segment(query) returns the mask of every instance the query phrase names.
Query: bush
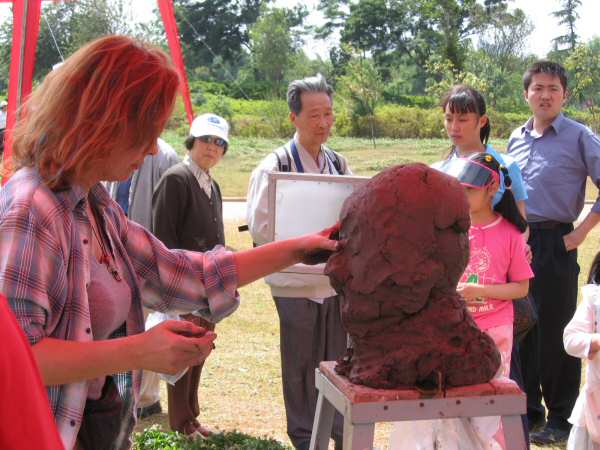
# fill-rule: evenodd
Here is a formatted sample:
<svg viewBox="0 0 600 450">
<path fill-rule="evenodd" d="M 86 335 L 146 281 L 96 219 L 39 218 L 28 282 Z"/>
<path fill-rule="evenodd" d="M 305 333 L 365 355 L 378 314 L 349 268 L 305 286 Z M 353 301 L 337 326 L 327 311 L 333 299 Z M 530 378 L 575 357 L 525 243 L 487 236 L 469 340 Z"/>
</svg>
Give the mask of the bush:
<svg viewBox="0 0 600 450">
<path fill-rule="evenodd" d="M 439 138 L 445 136 L 441 111 L 437 109 L 425 109 L 388 104 L 378 107 L 375 111 L 375 135 L 379 138 L 383 137 L 396 139 L 417 138 Z M 336 124 L 336 136 L 370 137 L 370 124 L 368 118 L 356 118 L 352 120 L 349 112 L 345 111 L 337 115 Z"/>
<path fill-rule="evenodd" d="M 245 100 L 207 93 L 204 96 L 205 101 L 202 105 L 195 104 L 195 114 L 213 112 L 222 116 L 230 121 L 233 135 L 244 137 L 277 138 L 289 138 L 294 134 L 294 128 L 289 119 L 289 113 L 286 101 L 282 99 L 266 100 Z M 441 107 L 426 108 L 389 103 L 376 107 L 375 112 L 375 138 L 409 139 L 446 138 Z M 338 100 L 334 105 L 336 120 L 333 134 L 342 137 L 358 137 L 371 138 L 369 117 L 352 117 L 349 107 Z M 492 129 L 492 138 L 507 139 L 513 130 L 524 123 L 531 115 L 527 112 L 501 112 L 490 109 L 489 113 Z M 188 126 L 182 102 L 178 99 L 174 113 L 168 124 L 168 129 L 174 131 L 184 139 L 188 131 Z M 594 117 L 591 113 L 568 109 L 564 114 L 597 130 L 600 130 L 600 117 Z M 426 105 L 429 101 L 428 97 L 405 96 Z"/>
<path fill-rule="evenodd" d="M 524 124 L 531 115 L 524 113 L 502 113 L 495 111 L 489 111 L 488 113 L 492 131 L 491 133 L 493 137 L 508 139 L 514 129 Z"/>
<path fill-rule="evenodd" d="M 159 425 L 153 425 L 142 432 L 134 434 L 133 450 L 288 450 L 288 447 L 273 439 L 269 438 L 259 438 L 247 435 L 236 431 L 223 433 L 217 433 L 205 439 L 199 439 L 193 440 L 177 432 L 166 432 L 162 431 Z"/>
<path fill-rule="evenodd" d="M 436 97 L 421 95 L 397 95 L 392 98 L 385 95 L 384 92 L 384 99 L 390 102 L 405 106 L 409 106 L 423 108 L 434 108 L 439 106 L 440 100 L 435 98 Z"/>
</svg>

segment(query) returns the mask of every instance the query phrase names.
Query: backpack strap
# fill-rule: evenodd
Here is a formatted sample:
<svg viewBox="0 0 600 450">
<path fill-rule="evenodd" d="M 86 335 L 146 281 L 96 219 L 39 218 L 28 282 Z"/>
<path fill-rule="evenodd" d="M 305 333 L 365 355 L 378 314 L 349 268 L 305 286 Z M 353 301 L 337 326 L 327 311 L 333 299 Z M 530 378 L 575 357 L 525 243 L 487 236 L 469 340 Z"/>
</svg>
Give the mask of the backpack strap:
<svg viewBox="0 0 600 450">
<path fill-rule="evenodd" d="M 278 172 L 292 172 L 292 166 L 291 157 L 289 152 L 286 146 L 283 146 L 278 148 L 273 152 L 277 158 L 278 164 Z"/>
<path fill-rule="evenodd" d="M 324 146 L 323 147 L 324 151 L 328 157 L 332 162 L 335 168 L 339 175 L 344 175 L 346 171 L 346 167 L 341 167 L 344 165 L 341 156 L 336 152 Z"/>
</svg>

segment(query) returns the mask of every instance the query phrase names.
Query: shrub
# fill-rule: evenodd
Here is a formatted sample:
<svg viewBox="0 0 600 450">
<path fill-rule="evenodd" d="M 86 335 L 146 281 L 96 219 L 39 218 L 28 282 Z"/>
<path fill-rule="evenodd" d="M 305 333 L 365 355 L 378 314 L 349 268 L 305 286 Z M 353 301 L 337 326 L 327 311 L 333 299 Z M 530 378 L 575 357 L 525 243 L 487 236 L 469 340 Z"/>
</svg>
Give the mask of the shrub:
<svg viewBox="0 0 600 450">
<path fill-rule="evenodd" d="M 295 130 L 289 119 L 289 113 L 286 101 L 282 99 L 266 100 L 247 100 L 206 93 L 204 104 L 195 104 L 195 114 L 206 112 L 213 112 L 222 116 L 230 121 L 233 135 L 244 137 L 277 138 L 290 138 Z M 446 138 L 441 107 L 425 108 L 388 103 L 376 107 L 374 125 L 376 138 L 407 139 Z M 336 120 L 333 134 L 342 137 L 359 137 L 370 138 L 371 134 L 369 117 L 352 117 L 350 107 L 341 101 L 334 101 Z M 527 112 L 501 112 L 490 109 L 489 113 L 492 129 L 492 138 L 507 139 L 513 130 L 524 123 L 531 115 Z M 167 128 L 185 138 L 189 126 L 185 114 L 182 101 L 178 99 L 173 116 L 169 121 Z M 595 129 L 600 129 L 600 119 L 587 112 L 568 109 L 566 115 Z M 416 103 L 428 104 L 428 97 L 406 96 L 413 99 L 421 98 Z"/>
<path fill-rule="evenodd" d="M 158 424 L 145 429 L 142 433 L 134 433 L 134 439 L 133 450 L 288 450 L 288 448 L 279 442 L 271 438 L 250 436 L 236 431 L 223 433 L 217 433 L 205 439 L 199 439 L 193 440 L 177 432 L 163 432 Z"/>
</svg>

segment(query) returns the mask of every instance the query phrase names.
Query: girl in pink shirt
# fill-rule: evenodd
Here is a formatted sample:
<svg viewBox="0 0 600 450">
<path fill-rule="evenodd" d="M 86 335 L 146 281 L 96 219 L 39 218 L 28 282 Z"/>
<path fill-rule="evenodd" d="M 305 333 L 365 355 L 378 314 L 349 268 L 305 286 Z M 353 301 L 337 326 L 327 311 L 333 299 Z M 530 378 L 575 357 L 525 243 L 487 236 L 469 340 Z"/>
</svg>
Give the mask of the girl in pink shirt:
<svg viewBox="0 0 600 450">
<path fill-rule="evenodd" d="M 523 297 L 528 294 L 529 280 L 533 274 L 527 259 L 525 243 L 522 234 L 526 230 L 527 224 L 518 209 L 510 189 L 511 181 L 507 171 L 492 155 L 485 153 L 477 153 L 466 159 L 458 159 L 456 164 L 448 167 L 448 173 L 457 177 L 464 187 L 470 207 L 471 226 L 469 232 L 470 256 L 468 265 L 459 283 L 457 290 L 465 299 L 468 308 L 478 326 L 493 338 L 502 356 L 501 375 L 508 376 L 510 368 L 510 358 L 513 341 L 513 309 L 512 300 Z M 492 201 L 498 189 L 501 170 L 507 187 L 500 201 L 494 207 Z"/>
<path fill-rule="evenodd" d="M 528 225 L 520 212 L 510 189 L 511 180 L 507 170 L 489 153 L 476 153 L 467 158 L 455 159 L 456 163 L 448 165 L 446 172 L 456 177 L 464 187 L 470 208 L 471 226 L 469 230 L 469 240 L 470 254 L 468 265 L 456 289 L 465 299 L 468 309 L 478 326 L 494 340 L 503 359 L 497 376 L 508 377 L 510 370 L 510 361 L 513 342 L 513 309 L 512 300 L 526 296 L 529 289 L 529 280 L 533 275 L 526 253 L 526 246 L 523 235 Z M 471 421 L 474 431 L 491 448 L 498 447 L 505 448 L 504 436 L 500 429 L 499 418 L 476 418 Z M 506 188 L 499 202 L 493 207 L 493 200 L 499 186 L 500 172 L 502 172 Z"/>
<path fill-rule="evenodd" d="M 438 169 L 458 179 L 464 187 L 470 208 L 471 227 L 469 231 L 470 253 L 469 263 L 456 290 L 465 298 L 468 308 L 479 327 L 493 338 L 502 356 L 502 363 L 497 376 L 507 377 L 509 373 L 513 334 L 513 313 L 512 300 L 526 296 L 529 288 L 529 280 L 534 275 L 527 260 L 525 242 L 523 236 L 527 224 L 518 209 L 510 188 L 512 182 L 507 170 L 489 153 L 476 153 L 467 158 L 455 158 L 444 163 Z M 391 450 L 431 450 L 435 449 L 454 450 L 498 450 L 505 447 L 499 417 L 476 417 L 465 421 L 458 419 L 426 420 L 396 423 L 391 438 Z M 499 186 L 500 172 L 502 172 L 506 188 L 499 202 L 493 207 L 493 200 Z"/>
</svg>

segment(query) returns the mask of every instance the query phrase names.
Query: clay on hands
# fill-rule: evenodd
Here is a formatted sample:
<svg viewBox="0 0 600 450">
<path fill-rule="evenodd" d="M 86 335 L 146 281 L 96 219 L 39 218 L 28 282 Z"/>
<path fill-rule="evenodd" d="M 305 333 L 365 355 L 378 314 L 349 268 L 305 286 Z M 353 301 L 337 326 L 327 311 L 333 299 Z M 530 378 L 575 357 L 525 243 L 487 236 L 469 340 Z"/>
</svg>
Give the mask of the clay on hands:
<svg viewBox="0 0 600 450">
<path fill-rule="evenodd" d="M 468 312 L 464 301 L 456 292 L 456 286 L 468 262 L 469 252 L 467 232 L 470 225 L 468 204 L 462 187 L 455 179 L 422 164 L 410 164 L 392 167 L 380 173 L 352 194 L 345 202 L 341 214 L 340 240 L 345 244 L 329 258 L 325 271 L 341 299 L 342 321 L 351 338 L 352 347 L 337 364 L 336 371 L 355 383 L 377 388 L 391 388 L 425 386 L 451 387 L 485 383 L 495 376 L 500 364 L 500 355 L 492 339 L 478 328 Z"/>
</svg>

